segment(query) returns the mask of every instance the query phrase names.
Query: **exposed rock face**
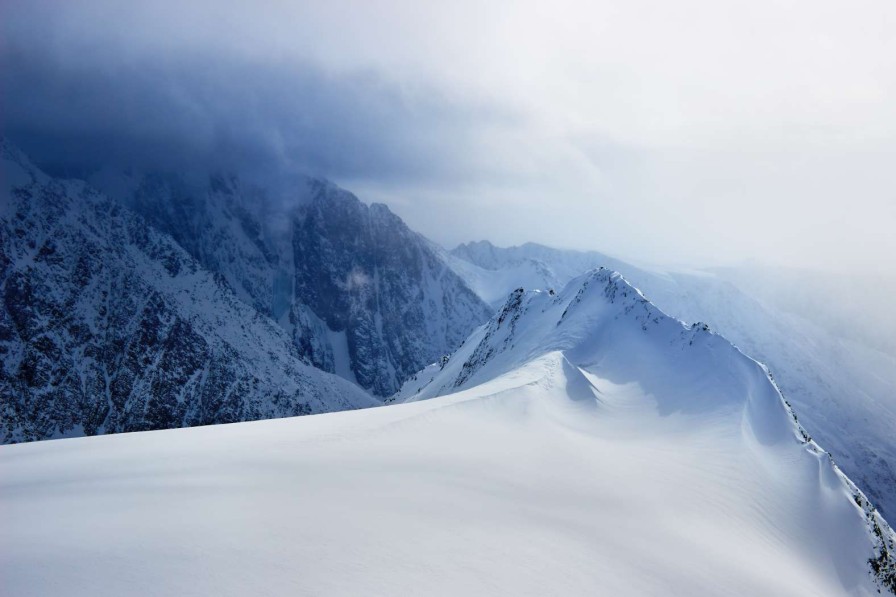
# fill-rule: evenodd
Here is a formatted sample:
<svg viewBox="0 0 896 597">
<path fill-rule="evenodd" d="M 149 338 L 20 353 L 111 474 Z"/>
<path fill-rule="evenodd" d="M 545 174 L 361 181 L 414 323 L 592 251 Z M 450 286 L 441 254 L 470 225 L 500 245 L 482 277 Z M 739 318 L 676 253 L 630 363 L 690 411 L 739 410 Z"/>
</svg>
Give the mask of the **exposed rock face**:
<svg viewBox="0 0 896 597">
<path fill-rule="evenodd" d="M 108 188 L 110 196 L 139 214 L 156 228 L 168 234 L 208 270 L 223 275 L 240 298 L 263 313 L 279 317 L 288 308 L 281 296 L 291 290 L 282 282 L 290 267 L 288 245 L 277 246 L 277 240 L 261 222 L 266 216 L 267 199 L 261 190 L 250 185 L 244 185 L 235 177 L 218 175 L 206 178 L 157 173 L 129 177 L 123 189 Z M 98 180 L 99 188 L 107 191 L 106 181 Z"/>
<path fill-rule="evenodd" d="M 423 367 L 456 348 L 473 329 L 488 318 L 490 310 L 446 265 L 425 239 L 412 231 L 383 204 L 364 205 L 352 195 L 326 183 L 314 182 L 311 202 L 300 209 L 293 237 L 295 272 L 295 302 L 305 304 L 334 330 L 345 331 L 353 371 L 359 383 L 379 395 L 388 395 L 398 389 L 403 381 Z"/>
<path fill-rule="evenodd" d="M 224 276 L 208 272 L 170 237 L 155 230 L 135 214 L 80 182 L 55 180 L 45 175 L 0 139 L 3 172 L 0 205 L 0 389 L 2 416 L 0 439 L 3 443 L 77 435 L 167 428 L 258 419 L 370 406 L 377 403 L 356 386 L 309 366 L 280 327 L 237 297 Z"/>
<path fill-rule="evenodd" d="M 145 175 L 118 197 L 173 237 L 209 270 L 222 274 L 243 300 L 274 319 L 290 334 L 298 351 L 317 367 L 344 376 L 379 396 L 391 395 L 409 376 L 453 349 L 477 326 L 489 318 L 491 310 L 446 264 L 440 251 L 406 225 L 383 204 L 368 205 L 329 182 L 306 178 L 295 181 L 285 196 L 273 197 L 271 193 L 233 177 L 213 177 L 208 182 L 188 184 L 179 176 Z"/>
</svg>

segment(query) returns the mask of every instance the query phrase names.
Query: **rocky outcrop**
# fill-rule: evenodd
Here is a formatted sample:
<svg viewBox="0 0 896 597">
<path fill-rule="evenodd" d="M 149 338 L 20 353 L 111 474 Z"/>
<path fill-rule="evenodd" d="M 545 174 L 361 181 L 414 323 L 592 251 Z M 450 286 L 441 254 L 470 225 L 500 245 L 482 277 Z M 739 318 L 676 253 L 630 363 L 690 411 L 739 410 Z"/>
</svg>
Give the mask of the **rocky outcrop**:
<svg viewBox="0 0 896 597">
<path fill-rule="evenodd" d="M 152 174 L 135 178 L 119 196 L 119 201 L 143 214 L 153 225 L 168 233 L 206 268 L 222 275 L 243 300 L 279 323 L 290 335 L 296 348 L 315 366 L 350 379 L 376 395 L 387 396 L 422 367 L 454 349 L 477 326 L 491 316 L 491 309 L 447 266 L 440 252 L 427 240 L 411 230 L 383 204 L 366 205 L 350 193 L 326 181 L 304 178 L 293 180 L 287 191 L 274 192 L 245 182 L 234 176 L 214 176 L 205 182 L 190 181 L 186 176 Z"/>
<path fill-rule="evenodd" d="M 131 211 L 80 182 L 55 180 L 43 174 L 15 149 L 2 142 L 3 182 L 0 216 L 0 393 L 3 417 L 0 438 L 4 443 L 66 436 L 166 428 L 250 420 L 370 406 L 377 403 L 353 384 L 310 367 L 281 328 L 236 296 L 226 276 L 209 272 L 168 236 L 157 231 Z"/>
<path fill-rule="evenodd" d="M 295 272 L 295 301 L 305 304 L 333 330 L 345 332 L 353 371 L 359 383 L 379 395 L 389 395 L 400 387 L 401 383 L 427 364 L 454 350 L 475 327 L 487 319 L 491 311 L 447 266 L 424 238 L 412 231 L 383 204 L 365 205 L 352 195 L 330 184 L 314 181 L 312 185 L 312 200 L 299 208 L 293 236 Z"/>
</svg>

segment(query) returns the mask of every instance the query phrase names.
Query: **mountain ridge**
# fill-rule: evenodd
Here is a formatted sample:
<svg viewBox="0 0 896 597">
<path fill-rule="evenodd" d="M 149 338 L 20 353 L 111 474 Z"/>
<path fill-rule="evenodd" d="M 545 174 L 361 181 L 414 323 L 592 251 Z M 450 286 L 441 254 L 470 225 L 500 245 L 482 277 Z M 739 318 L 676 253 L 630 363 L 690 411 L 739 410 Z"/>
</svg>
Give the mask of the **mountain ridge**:
<svg viewBox="0 0 896 597">
<path fill-rule="evenodd" d="M 796 406 L 807 429 L 831 451 L 845 471 L 886 515 L 893 516 L 896 506 L 896 445 L 891 438 L 896 423 L 896 357 L 844 335 L 823 318 L 778 309 L 764 298 L 763 288 L 750 290 L 754 276 L 747 275 L 744 285 L 729 271 L 725 276 L 714 271 L 648 270 L 593 252 L 577 252 L 529 244 L 501 249 L 486 241 L 473 244 L 478 250 L 455 251 L 449 258 L 452 265 L 484 299 L 499 307 L 513 287 L 558 289 L 589 267 L 605 266 L 620 272 L 662 310 L 688 323 L 705 321 L 747 353 L 768 364 L 787 399 Z M 785 282 L 779 286 L 793 293 L 792 285 Z M 836 275 L 834 284 L 843 277 Z"/>
<path fill-rule="evenodd" d="M 763 449 L 793 440 L 817 460 L 823 478 L 826 474 L 845 499 L 851 499 L 862 515 L 873 552 L 866 563 L 879 586 L 896 594 L 896 534 L 859 488 L 837 467 L 833 457 L 813 440 L 798 419 L 793 407 L 782 395 L 767 367 L 749 356 L 701 322 L 688 325 L 668 315 L 651 303 L 619 273 L 601 267 L 574 279 L 561 292 L 515 289 L 495 316 L 472 334 L 460 351 L 422 371 L 395 396 L 392 401 L 413 402 L 481 387 L 530 363 L 557 354 L 559 366 L 573 371 L 567 374 L 569 396 L 584 396 L 585 400 L 596 401 L 598 408 L 606 408 L 605 397 L 594 381 L 598 376 L 617 385 L 635 382 L 650 396 L 656 396 L 656 406 L 661 416 L 709 414 L 711 420 L 729 410 L 742 419 L 745 441 L 754 441 Z M 701 369 L 710 380 L 707 387 L 688 378 L 687 383 L 703 390 L 698 394 L 687 394 L 685 402 L 664 403 L 662 398 L 680 370 L 691 368 L 695 357 L 686 356 L 695 351 L 710 362 Z M 660 336 L 654 343 L 673 356 L 664 355 L 660 360 L 643 356 L 652 346 L 629 338 L 632 334 L 645 337 Z M 623 360 L 608 365 L 617 350 L 627 354 L 640 354 L 651 366 L 631 365 Z M 645 386 L 652 374 L 664 381 Z M 729 388 L 732 379 L 742 379 L 734 392 Z M 714 383 L 718 378 L 725 382 L 724 392 Z M 730 393 L 730 405 L 719 399 Z M 668 371 L 658 374 L 649 368 L 664 369 Z M 663 360 L 674 359 L 671 367 Z"/>
<path fill-rule="evenodd" d="M 72 594 L 245 593 L 262 587 L 277 594 L 308 590 L 344 595 L 412 593 L 423 587 L 440 595 L 498 592 L 522 595 L 611 593 L 616 594 L 872 595 L 894 590 L 894 536 L 889 526 L 823 450 L 804 435 L 763 367 L 703 325 L 684 326 L 651 305 L 618 274 L 598 270 L 557 292 L 514 292 L 500 313 L 474 332 L 442 369 L 447 395 L 379 408 L 295 418 L 0 447 L 0 500 L 9 517 L 7 536 L 19 549 L 0 552 L 0 570 L 15 594 L 45 594 L 54 586 L 66 586 Z M 457 386 L 454 382 L 472 353 L 482 356 L 482 364 Z M 205 572 L 197 577 L 195 561 L 202 560 Z"/>
<path fill-rule="evenodd" d="M 355 195 L 322 178 L 298 177 L 285 186 L 268 188 L 234 175 L 210 177 L 209 182 L 186 181 L 179 174 L 136 174 L 128 184 L 105 183 L 124 205 L 132 205 L 151 223 L 180 242 L 207 269 L 223 274 L 244 300 L 279 323 L 290 334 L 299 350 L 316 366 L 331 373 L 337 373 L 381 397 L 393 393 L 405 378 L 438 356 L 454 349 L 473 327 L 485 320 L 492 312 L 443 261 L 442 256 L 427 239 L 412 230 L 383 203 L 365 205 Z"/>
<path fill-rule="evenodd" d="M 312 368 L 293 347 L 279 327 L 237 298 L 224 277 L 206 271 L 171 238 L 151 228 L 139 217 L 79 181 L 58 181 L 43 174 L 5 140 L 0 143 L 4 178 L 0 257 L 0 348 L 4 443 L 78 435 L 175 427 L 304 414 L 336 409 L 375 406 L 378 402 L 352 384 Z"/>
</svg>

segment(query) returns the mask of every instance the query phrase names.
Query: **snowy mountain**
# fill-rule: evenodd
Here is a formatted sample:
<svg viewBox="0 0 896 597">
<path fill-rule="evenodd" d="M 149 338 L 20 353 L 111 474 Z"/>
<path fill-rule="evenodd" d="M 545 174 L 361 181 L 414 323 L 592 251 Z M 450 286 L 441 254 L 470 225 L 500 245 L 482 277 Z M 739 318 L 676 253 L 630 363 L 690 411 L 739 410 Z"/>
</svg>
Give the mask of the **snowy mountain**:
<svg viewBox="0 0 896 597">
<path fill-rule="evenodd" d="M 299 352 L 317 367 L 342 376 L 381 396 L 392 394 L 407 377 L 440 356 L 451 351 L 492 312 L 446 264 L 440 251 L 423 237 L 412 231 L 383 204 L 366 205 L 348 192 L 328 182 L 301 176 L 266 186 L 233 175 L 205 177 L 183 173 L 129 174 L 100 172 L 91 181 L 176 240 L 207 269 L 222 274 L 243 300 L 276 320 L 291 337 Z"/>
<path fill-rule="evenodd" d="M 661 450 L 679 450 L 678 441 L 689 444 L 694 434 L 708 433 L 711 440 L 701 448 L 709 452 L 723 452 L 741 465 L 758 467 L 753 481 L 771 492 L 793 480 L 790 506 L 774 505 L 774 528 L 807 531 L 802 525 L 815 525 L 821 549 L 814 555 L 836 563 L 842 587 L 817 593 L 857 592 L 860 582 L 846 573 L 845 561 L 853 559 L 855 575 L 865 562 L 854 555 L 873 552 L 867 560 L 877 580 L 896 592 L 896 553 L 893 549 L 894 534 L 861 493 L 806 432 L 764 366 L 749 358 L 703 323 L 687 325 L 664 314 L 618 274 L 602 268 L 576 278 L 561 292 L 514 290 L 494 318 L 477 330 L 457 353 L 421 372 L 394 397 L 396 401 L 410 402 L 451 394 L 462 396 L 473 394 L 502 401 L 507 384 L 536 402 L 548 400 L 541 394 L 551 389 L 578 405 L 563 415 L 563 423 L 580 433 L 595 433 L 587 427 L 597 418 L 611 437 L 627 441 L 649 432 L 675 436 Z M 721 472 L 704 461 L 702 452 L 691 464 L 714 477 Z M 811 508 L 819 518 L 811 523 L 801 510 Z M 729 471 L 728 482 L 739 476 Z M 769 474 L 778 481 L 762 479 Z"/>
<path fill-rule="evenodd" d="M 477 241 L 459 245 L 449 253 L 447 259 L 455 271 L 485 300 L 495 307 L 500 306 L 512 289 L 521 286 L 528 288 L 561 288 L 570 280 L 595 267 L 605 267 L 616 270 L 632 268 L 630 264 L 595 251 L 584 252 L 560 250 L 534 243 L 528 243 L 513 247 L 497 247 L 486 241 Z"/>
<path fill-rule="evenodd" d="M 560 292 L 514 291 L 493 319 L 473 332 L 459 351 L 404 386 L 401 405 L 281 420 L 0 447 L 0 506 L 8 516 L 3 537 L 17 549 L 0 551 L 0 573 L 12 595 L 41 595 L 63 587 L 68 594 L 321 594 L 334 595 L 457 594 L 768 595 L 871 595 L 896 590 L 896 538 L 888 525 L 822 449 L 807 436 L 764 368 L 703 325 L 687 326 L 663 314 L 617 274 L 598 269 L 576 279 Z"/>
<path fill-rule="evenodd" d="M 225 278 L 207 271 L 167 235 L 158 232 L 139 217 L 81 182 L 56 180 L 45 175 L 3 140 L 0 149 L 3 163 L 0 214 L 0 393 L 3 416 L 0 437 L 3 443 L 79 435 L 177 427 L 305 414 L 377 405 L 376 401 L 355 385 L 318 370 L 305 361 L 286 333 L 269 319 L 237 298 Z"/>
<path fill-rule="evenodd" d="M 560 250 L 529 243 L 520 247 L 498 248 L 485 241 L 462 245 L 450 253 L 451 266 L 486 300 L 494 304 L 516 287 L 558 289 L 590 267 L 605 266 L 621 272 L 656 305 L 674 317 L 690 323 L 704 321 L 751 355 L 768 364 L 785 396 L 800 414 L 803 424 L 835 457 L 844 470 L 888 517 L 896 516 L 896 378 L 896 353 L 884 351 L 881 340 L 864 341 L 854 326 L 846 327 L 829 317 L 822 317 L 808 309 L 785 308 L 765 298 L 776 291 L 794 297 L 806 278 L 794 277 L 800 282 L 774 282 L 770 273 L 743 275 L 736 271 L 672 271 L 644 269 L 598 253 Z M 833 289 L 853 280 L 846 272 L 831 273 L 827 291 L 812 295 L 834 297 Z M 854 292 L 849 294 L 849 302 L 861 304 Z"/>
</svg>

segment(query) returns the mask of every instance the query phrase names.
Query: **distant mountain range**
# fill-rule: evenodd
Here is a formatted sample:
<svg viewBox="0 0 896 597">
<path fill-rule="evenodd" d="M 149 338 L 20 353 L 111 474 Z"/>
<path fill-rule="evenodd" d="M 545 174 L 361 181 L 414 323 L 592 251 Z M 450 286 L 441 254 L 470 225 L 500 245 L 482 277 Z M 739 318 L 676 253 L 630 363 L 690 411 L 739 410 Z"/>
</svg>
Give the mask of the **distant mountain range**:
<svg viewBox="0 0 896 597">
<path fill-rule="evenodd" d="M 896 511 L 896 358 L 887 350 L 886 333 L 864 343 L 867 335 L 815 317 L 792 302 L 785 309 L 769 298 L 773 283 L 734 271 L 673 271 L 638 267 L 597 252 L 567 251 L 531 244 L 502 249 L 482 240 L 446 251 L 413 231 L 382 204 L 365 205 L 352 194 L 324 180 L 302 177 L 276 187 L 230 174 L 198 175 L 186 172 L 96 172 L 86 182 L 50 178 L 4 140 L 0 252 L 0 384 L 3 442 L 241 421 L 380 405 L 432 363 L 442 363 L 519 288 L 558 290 L 585 271 L 600 265 L 621 272 L 663 311 L 690 324 L 702 321 L 766 364 L 811 435 L 832 452 L 843 469 L 887 515 Z"/>
</svg>

